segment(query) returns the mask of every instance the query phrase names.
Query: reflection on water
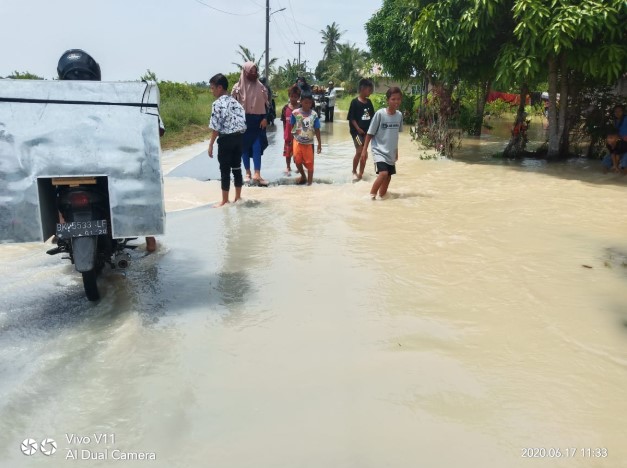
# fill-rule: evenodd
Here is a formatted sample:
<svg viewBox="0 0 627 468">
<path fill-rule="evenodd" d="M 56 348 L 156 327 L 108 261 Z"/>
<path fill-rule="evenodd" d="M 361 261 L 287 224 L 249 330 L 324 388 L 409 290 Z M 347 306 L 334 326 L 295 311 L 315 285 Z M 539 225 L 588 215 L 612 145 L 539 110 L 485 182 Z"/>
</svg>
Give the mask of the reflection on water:
<svg viewBox="0 0 627 468">
<path fill-rule="evenodd" d="M 101 282 L 105 298 L 95 306 L 84 302 L 79 277 L 57 258 L 46 258 L 40 245 L 0 246 L 0 416 L 0 460 L 13 467 L 40 466 L 43 459 L 21 455 L 19 444 L 25 437 L 64 439 L 64 434 L 116 433 L 116 449 L 158 452 L 151 466 L 300 467 L 462 466 L 467 467 L 617 467 L 627 459 L 623 437 L 627 379 L 627 241 L 624 236 L 625 220 L 618 202 L 625 194 L 625 180 L 601 174 L 594 162 L 494 161 L 488 158 L 507 124 L 475 141 L 465 141 L 461 159 L 420 161 L 416 147 L 404 140 L 389 199 L 373 202 L 367 197 L 375 174 L 369 164 L 364 182 L 351 183 L 352 148 L 346 122 L 335 121 L 332 132 L 323 127 L 323 153 L 316 157 L 316 177 L 323 182 L 310 187 L 293 186 L 283 174 L 282 142 L 276 133 L 264 157 L 264 176 L 277 184 L 268 188 L 244 188 L 242 202 L 214 210 L 209 202 L 220 198 L 220 185 L 209 175 L 218 165 L 202 154 L 168 174 L 182 205 L 197 208 L 168 214 L 168 231 L 155 255 L 133 252 L 133 264 L 126 275 L 107 274 Z M 607 447 L 608 458 L 524 459 L 524 447 Z M 60 441 L 54 467 L 83 464 L 63 458 L 70 444 Z M 88 466 L 110 466 L 108 461 L 90 461 Z"/>
<path fill-rule="evenodd" d="M 455 157 L 470 160 L 482 161 L 487 161 L 498 164 L 499 160 L 494 160 L 493 156 L 501 153 L 505 148 L 510 138 L 513 125 L 513 116 L 506 116 L 501 118 L 487 118 L 486 121 L 487 126 L 482 127 L 482 133 L 480 137 L 464 136 L 461 148 L 455 152 Z M 546 119 L 542 117 L 531 117 L 531 122 L 528 128 L 527 133 L 528 138 L 527 149 L 533 151 L 537 149 L 547 141 L 547 128 Z M 527 159 L 529 164 L 533 164 L 534 159 Z"/>
</svg>

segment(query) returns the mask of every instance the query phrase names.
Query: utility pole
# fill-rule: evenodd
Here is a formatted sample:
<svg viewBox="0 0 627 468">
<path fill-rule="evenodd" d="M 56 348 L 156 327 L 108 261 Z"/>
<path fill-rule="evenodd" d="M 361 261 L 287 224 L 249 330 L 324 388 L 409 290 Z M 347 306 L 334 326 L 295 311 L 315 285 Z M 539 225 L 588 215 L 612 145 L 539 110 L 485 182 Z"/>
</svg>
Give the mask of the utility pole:
<svg viewBox="0 0 627 468">
<path fill-rule="evenodd" d="M 265 43 L 265 69 L 264 73 L 267 80 L 269 80 L 268 72 L 269 64 L 269 35 L 270 13 L 270 0 L 266 0 L 266 20 Z"/>
<path fill-rule="evenodd" d="M 301 45 L 305 45 L 305 42 L 296 42 L 295 40 L 294 44 L 298 45 L 298 65 L 300 68 L 301 58 Z"/>
<path fill-rule="evenodd" d="M 266 20 L 265 43 L 265 68 L 264 73 L 267 80 L 269 80 L 269 32 L 270 18 L 272 14 L 285 10 L 287 8 L 282 8 L 271 13 L 270 12 L 270 0 L 266 0 Z"/>
</svg>

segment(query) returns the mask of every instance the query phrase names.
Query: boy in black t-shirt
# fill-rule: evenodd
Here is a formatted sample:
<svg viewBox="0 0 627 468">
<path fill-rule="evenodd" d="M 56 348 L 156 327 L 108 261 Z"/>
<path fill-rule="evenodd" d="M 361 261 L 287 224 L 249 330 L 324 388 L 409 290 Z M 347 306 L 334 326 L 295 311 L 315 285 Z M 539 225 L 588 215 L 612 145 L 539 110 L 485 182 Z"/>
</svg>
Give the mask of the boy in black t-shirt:
<svg viewBox="0 0 627 468">
<path fill-rule="evenodd" d="M 372 118 L 375 112 L 374 107 L 369 97 L 372 93 L 374 87 L 372 81 L 367 79 L 361 79 L 359 82 L 359 95 L 351 101 L 347 117 L 349 121 L 350 131 L 356 150 L 353 160 L 353 176 L 355 180 L 360 180 L 363 176 L 364 171 L 367 158 L 366 152 L 366 159 L 361 159 L 364 140 Z M 359 165 L 359 172 L 356 171 Z"/>
</svg>

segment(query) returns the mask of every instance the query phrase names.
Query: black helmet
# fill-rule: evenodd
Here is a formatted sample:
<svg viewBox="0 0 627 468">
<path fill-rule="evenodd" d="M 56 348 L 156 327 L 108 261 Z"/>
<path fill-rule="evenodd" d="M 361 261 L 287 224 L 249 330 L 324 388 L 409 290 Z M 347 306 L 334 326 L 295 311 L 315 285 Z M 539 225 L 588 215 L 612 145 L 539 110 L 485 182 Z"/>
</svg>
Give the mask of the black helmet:
<svg viewBox="0 0 627 468">
<path fill-rule="evenodd" d="M 99 64 L 88 54 L 84 51 L 80 49 L 70 49 L 63 54 L 59 60 L 57 68 L 58 76 L 60 80 L 84 80 L 101 81 L 101 73 Z"/>
</svg>

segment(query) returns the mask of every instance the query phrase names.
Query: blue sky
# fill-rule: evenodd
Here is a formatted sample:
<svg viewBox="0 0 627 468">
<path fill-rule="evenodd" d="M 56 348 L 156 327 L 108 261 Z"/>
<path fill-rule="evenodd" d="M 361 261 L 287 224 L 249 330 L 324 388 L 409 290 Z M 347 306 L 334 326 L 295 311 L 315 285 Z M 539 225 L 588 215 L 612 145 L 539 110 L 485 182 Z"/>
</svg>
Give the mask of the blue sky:
<svg viewBox="0 0 627 468">
<path fill-rule="evenodd" d="M 0 31 L 1 56 L 0 77 L 16 71 L 29 71 L 50 79 L 55 75 L 57 61 L 62 52 L 70 48 L 83 48 L 101 64 L 103 80 L 135 80 L 149 68 L 156 73 L 159 79 L 191 82 L 204 81 L 217 72 L 229 73 L 237 69 L 231 62 L 240 62 L 236 53 L 239 44 L 246 46 L 258 57 L 265 48 L 265 0 L 103 0 L 99 1 L 57 0 L 1 0 L 0 5 L 2 24 Z M 270 30 L 270 57 L 278 57 L 280 65 L 298 56 L 296 41 L 305 42 L 301 49 L 301 60 L 307 60 L 313 69 L 322 55 L 319 30 L 335 21 L 344 33 L 341 42 L 348 41 L 366 49 L 365 23 L 382 4 L 382 0 L 335 1 L 331 0 L 271 0 L 271 11 L 287 8 L 272 16 Z"/>
</svg>

